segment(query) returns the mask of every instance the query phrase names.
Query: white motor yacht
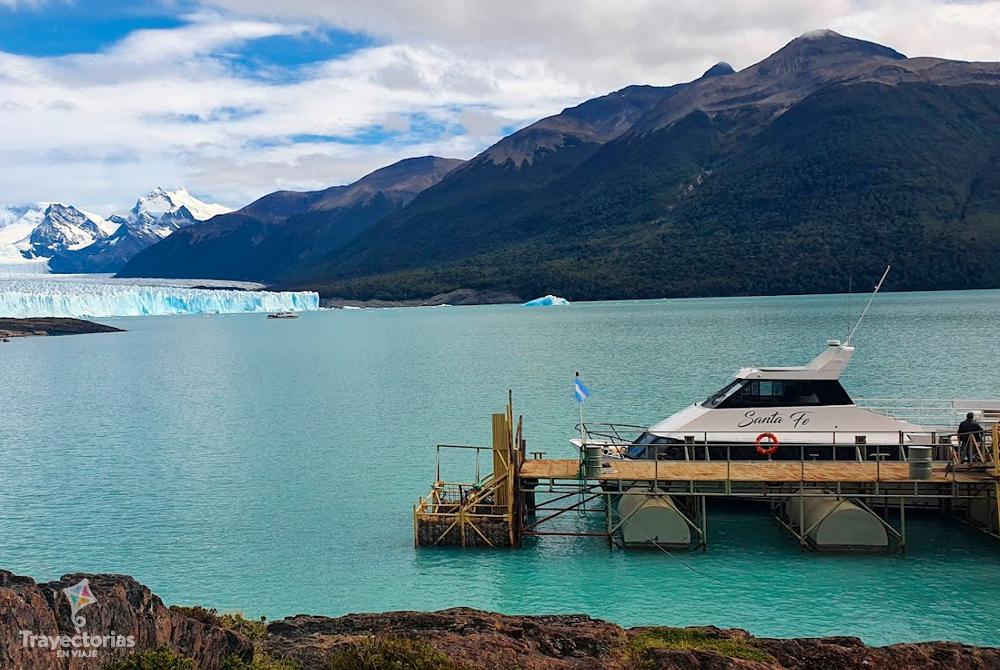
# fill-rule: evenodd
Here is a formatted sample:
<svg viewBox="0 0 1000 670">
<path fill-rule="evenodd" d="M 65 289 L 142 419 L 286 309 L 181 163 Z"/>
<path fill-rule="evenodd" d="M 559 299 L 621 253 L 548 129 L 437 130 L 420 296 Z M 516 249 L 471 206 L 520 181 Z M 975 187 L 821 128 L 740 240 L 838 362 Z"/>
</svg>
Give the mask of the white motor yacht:
<svg viewBox="0 0 1000 670">
<path fill-rule="evenodd" d="M 924 425 L 855 403 L 839 381 L 854 352 L 854 347 L 832 339 L 824 351 L 807 365 L 786 367 L 752 367 L 739 370 L 732 381 L 703 401 L 691 405 L 645 429 L 607 424 L 585 424 L 582 438 L 572 440 L 576 446 L 601 445 L 607 458 L 687 460 L 741 460 L 770 458 L 776 460 L 870 460 L 874 458 L 897 460 L 905 458 L 903 446 L 914 444 L 939 444 L 943 435 L 954 432 L 954 427 Z M 998 401 L 980 401 L 987 411 L 1000 409 Z"/>
</svg>

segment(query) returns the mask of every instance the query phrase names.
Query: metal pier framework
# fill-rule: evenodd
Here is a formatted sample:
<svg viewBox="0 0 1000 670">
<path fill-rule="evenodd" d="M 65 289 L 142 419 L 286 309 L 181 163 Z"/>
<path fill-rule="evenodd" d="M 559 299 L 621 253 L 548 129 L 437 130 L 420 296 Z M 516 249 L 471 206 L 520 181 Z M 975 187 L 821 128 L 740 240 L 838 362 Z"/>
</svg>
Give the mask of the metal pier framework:
<svg viewBox="0 0 1000 670">
<path fill-rule="evenodd" d="M 909 462 L 883 460 L 877 449 L 873 460 L 846 460 L 815 460 L 824 448 L 834 457 L 845 444 L 780 445 L 786 460 L 708 460 L 707 448 L 698 460 L 698 443 L 690 440 L 691 460 L 615 460 L 589 471 L 582 459 L 546 459 L 543 452 L 526 452 L 522 417 L 516 420 L 509 396 L 505 412 L 492 415 L 492 446 L 437 445 L 436 479 L 429 494 L 421 498 L 413 508 L 414 538 L 416 546 L 518 547 L 529 537 L 556 536 L 602 538 L 611 547 L 625 548 L 629 528 L 634 528 L 644 504 L 620 505 L 623 496 L 643 496 L 661 507 L 669 503 L 670 513 L 687 525 L 690 538 L 682 547 L 653 536 L 641 544 L 666 550 L 708 548 L 710 501 L 730 499 L 768 504 L 776 521 L 804 549 L 817 549 L 813 530 L 845 505 L 866 511 L 883 526 L 889 541 L 888 550 L 906 551 L 906 512 L 915 509 L 933 509 L 1000 539 L 1000 480 L 997 469 L 1000 425 L 994 425 L 980 451 L 983 462 L 964 466 L 949 460 L 933 460 L 927 479 L 911 479 Z M 442 477 L 443 463 L 458 454 L 475 473 L 473 481 L 450 481 Z M 814 500 L 827 500 L 822 513 L 807 519 L 804 511 Z M 940 456 L 952 450 L 936 438 L 933 447 Z M 905 459 L 912 444 L 893 445 Z"/>
</svg>

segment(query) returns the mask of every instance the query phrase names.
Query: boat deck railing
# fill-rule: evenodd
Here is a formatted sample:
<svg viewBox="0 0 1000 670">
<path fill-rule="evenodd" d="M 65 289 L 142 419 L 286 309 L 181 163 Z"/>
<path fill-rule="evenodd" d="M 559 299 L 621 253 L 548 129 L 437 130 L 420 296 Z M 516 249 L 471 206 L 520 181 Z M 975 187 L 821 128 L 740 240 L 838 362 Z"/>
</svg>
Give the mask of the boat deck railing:
<svg viewBox="0 0 1000 670">
<path fill-rule="evenodd" d="M 931 447 L 933 460 L 959 462 L 962 458 L 956 433 L 952 430 L 941 432 L 905 433 L 897 431 L 794 431 L 797 440 L 784 439 L 779 446 L 777 460 L 850 460 L 863 462 L 888 460 L 893 461 L 908 461 L 912 447 Z M 637 446 L 646 446 L 650 458 L 684 460 L 735 460 L 746 460 L 742 455 L 754 442 L 738 442 L 733 440 L 733 431 L 671 432 L 670 437 L 680 441 L 668 444 L 642 444 L 638 438 L 649 429 L 637 425 L 610 423 L 587 423 L 576 425 L 577 434 L 582 434 L 587 443 L 622 449 Z M 983 463 L 994 463 L 994 444 L 1000 443 L 1000 424 L 993 424 L 973 445 L 972 461 Z M 770 431 L 786 436 L 790 433 L 775 428 Z M 761 432 L 769 431 L 767 426 L 761 426 Z M 667 452 L 683 456 L 666 456 Z"/>
<path fill-rule="evenodd" d="M 949 427 L 953 429 L 965 418 L 968 412 L 973 412 L 985 427 L 1000 422 L 1000 399 L 934 399 L 912 398 L 858 398 L 857 404 L 865 408 L 885 413 L 905 421 L 927 427 Z"/>
</svg>

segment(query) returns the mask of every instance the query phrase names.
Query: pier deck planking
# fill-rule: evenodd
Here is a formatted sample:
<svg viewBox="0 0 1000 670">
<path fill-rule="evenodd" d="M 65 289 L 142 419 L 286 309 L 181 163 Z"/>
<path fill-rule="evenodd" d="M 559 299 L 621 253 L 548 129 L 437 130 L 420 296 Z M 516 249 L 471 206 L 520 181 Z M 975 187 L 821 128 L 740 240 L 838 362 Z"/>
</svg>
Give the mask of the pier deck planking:
<svg viewBox="0 0 1000 670">
<path fill-rule="evenodd" d="M 897 462 L 870 463 L 849 461 L 802 462 L 798 461 L 660 461 L 613 461 L 611 467 L 594 479 L 601 481 L 633 481 L 774 482 L 845 483 L 910 482 L 908 464 Z M 524 460 L 520 470 L 520 479 L 553 479 L 570 480 L 579 478 L 580 462 L 574 459 L 558 460 Z M 935 463 L 930 480 L 919 480 L 937 483 L 993 483 L 997 478 L 993 471 L 970 471 L 946 472 L 946 463 Z"/>
</svg>

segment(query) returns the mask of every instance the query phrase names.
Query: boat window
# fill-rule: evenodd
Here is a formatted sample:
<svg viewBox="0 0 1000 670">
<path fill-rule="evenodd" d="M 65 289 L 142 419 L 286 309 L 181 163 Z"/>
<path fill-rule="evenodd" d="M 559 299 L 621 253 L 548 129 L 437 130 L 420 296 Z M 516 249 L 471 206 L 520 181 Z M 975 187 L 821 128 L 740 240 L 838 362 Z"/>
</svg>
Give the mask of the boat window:
<svg viewBox="0 0 1000 670">
<path fill-rule="evenodd" d="M 739 390 L 715 405 L 724 408 L 741 408 L 795 406 L 842 405 L 851 404 L 850 398 L 837 380 L 747 380 Z"/>
<path fill-rule="evenodd" d="M 643 432 L 632 444 L 628 449 L 627 456 L 632 459 L 644 458 L 647 453 L 647 448 L 652 446 L 669 444 L 674 441 L 666 437 L 659 436 L 649 432 Z"/>
<path fill-rule="evenodd" d="M 819 397 L 821 405 L 848 405 L 853 404 L 853 401 L 838 380 L 821 380 L 812 382 L 813 387 Z"/>
<path fill-rule="evenodd" d="M 744 381 L 745 380 L 737 379 L 731 382 L 720 390 L 707 398 L 702 404 L 703 406 L 713 408 L 718 406 L 725 400 L 740 388 Z"/>
</svg>

